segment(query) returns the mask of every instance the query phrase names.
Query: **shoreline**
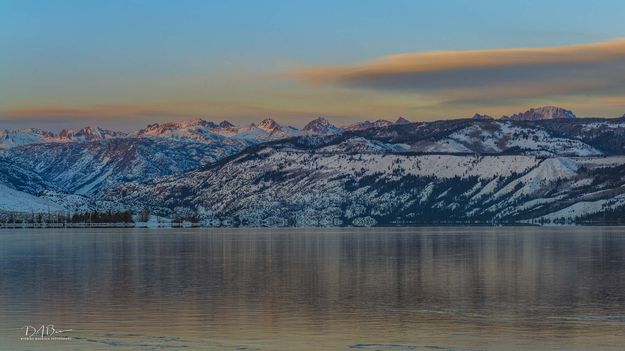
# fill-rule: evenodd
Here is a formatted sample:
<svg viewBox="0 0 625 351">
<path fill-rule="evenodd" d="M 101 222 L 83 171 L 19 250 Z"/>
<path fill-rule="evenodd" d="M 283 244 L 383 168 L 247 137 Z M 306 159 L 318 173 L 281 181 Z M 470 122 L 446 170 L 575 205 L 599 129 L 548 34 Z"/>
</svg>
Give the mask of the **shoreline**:
<svg viewBox="0 0 625 351">
<path fill-rule="evenodd" d="M 426 223 L 407 225 L 390 225 L 362 226 L 281 226 L 259 225 L 233 225 L 209 226 L 198 223 L 162 223 L 158 224 L 150 223 L 55 223 L 48 224 L 44 223 L 0 223 L 0 230 L 5 229 L 95 229 L 103 228 L 134 229 L 194 229 L 201 228 L 208 229 L 231 228 L 340 228 L 400 228 L 449 227 L 625 227 L 625 224 L 593 222 L 580 223 L 546 224 L 520 223 L 488 223 Z"/>
</svg>

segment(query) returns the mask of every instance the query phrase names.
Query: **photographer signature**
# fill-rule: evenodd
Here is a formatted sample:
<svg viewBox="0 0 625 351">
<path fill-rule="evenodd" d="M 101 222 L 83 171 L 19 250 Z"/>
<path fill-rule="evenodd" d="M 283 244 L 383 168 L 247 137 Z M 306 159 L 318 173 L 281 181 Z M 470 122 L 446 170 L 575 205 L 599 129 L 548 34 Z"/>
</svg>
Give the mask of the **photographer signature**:
<svg viewBox="0 0 625 351">
<path fill-rule="evenodd" d="M 52 337 L 56 335 L 72 331 L 72 329 L 56 329 L 54 324 L 43 324 L 40 326 L 35 327 L 30 325 L 24 327 L 25 331 L 25 338 L 43 338 Z"/>
</svg>

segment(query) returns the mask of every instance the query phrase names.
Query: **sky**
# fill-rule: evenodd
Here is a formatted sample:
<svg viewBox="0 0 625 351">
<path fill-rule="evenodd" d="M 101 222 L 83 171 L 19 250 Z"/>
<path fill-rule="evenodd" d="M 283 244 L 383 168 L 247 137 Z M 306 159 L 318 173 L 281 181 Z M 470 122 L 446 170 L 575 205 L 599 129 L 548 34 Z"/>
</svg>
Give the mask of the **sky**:
<svg viewBox="0 0 625 351">
<path fill-rule="evenodd" d="M 122 130 L 139 128 L 149 123 L 196 118 L 220 121 L 225 119 L 242 124 L 270 117 L 281 123 L 301 126 L 314 117 L 323 116 L 340 125 L 360 120 L 395 119 L 400 115 L 414 121 L 469 117 L 478 112 L 495 116 L 523 111 L 534 106 L 555 105 L 571 109 L 579 116 L 617 117 L 625 114 L 625 2 L 606 0 L 593 3 L 579 0 L 557 1 L 462 1 L 458 0 L 420 1 L 317 0 L 313 1 L 110 0 L 104 1 L 36 0 L 0 0 L 0 128 L 36 127 L 54 129 L 95 125 Z"/>
</svg>

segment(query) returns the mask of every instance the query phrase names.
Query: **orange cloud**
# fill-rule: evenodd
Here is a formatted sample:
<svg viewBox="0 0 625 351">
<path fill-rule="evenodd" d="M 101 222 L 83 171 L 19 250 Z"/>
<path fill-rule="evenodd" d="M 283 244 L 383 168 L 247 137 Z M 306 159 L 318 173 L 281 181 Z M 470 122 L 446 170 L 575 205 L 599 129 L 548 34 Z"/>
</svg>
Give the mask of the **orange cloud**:
<svg viewBox="0 0 625 351">
<path fill-rule="evenodd" d="M 625 38 L 606 42 L 545 48 L 523 48 L 467 51 L 431 52 L 393 55 L 362 64 L 305 69 L 293 72 L 293 76 L 313 85 L 336 85 L 350 88 L 411 91 L 434 96 L 448 101 L 495 98 L 521 98 L 579 93 L 600 94 L 617 94 L 625 91 Z"/>
</svg>

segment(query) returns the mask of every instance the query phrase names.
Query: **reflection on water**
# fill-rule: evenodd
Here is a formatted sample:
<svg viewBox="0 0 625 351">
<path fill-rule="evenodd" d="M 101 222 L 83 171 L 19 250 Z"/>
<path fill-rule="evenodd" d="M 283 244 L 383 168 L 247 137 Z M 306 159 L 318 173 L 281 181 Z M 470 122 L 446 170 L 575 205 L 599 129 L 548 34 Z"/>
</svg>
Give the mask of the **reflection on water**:
<svg viewBox="0 0 625 351">
<path fill-rule="evenodd" d="M 178 350 L 382 350 L 621 349 L 625 341 L 625 230 L 620 228 L 468 228 L 340 229 L 100 230 L 70 230 L 0 231 L 0 350 L 138 350 L 165 349 Z M 51 324 L 62 329 L 71 329 L 69 341 L 20 341 L 26 325 Z"/>
</svg>

